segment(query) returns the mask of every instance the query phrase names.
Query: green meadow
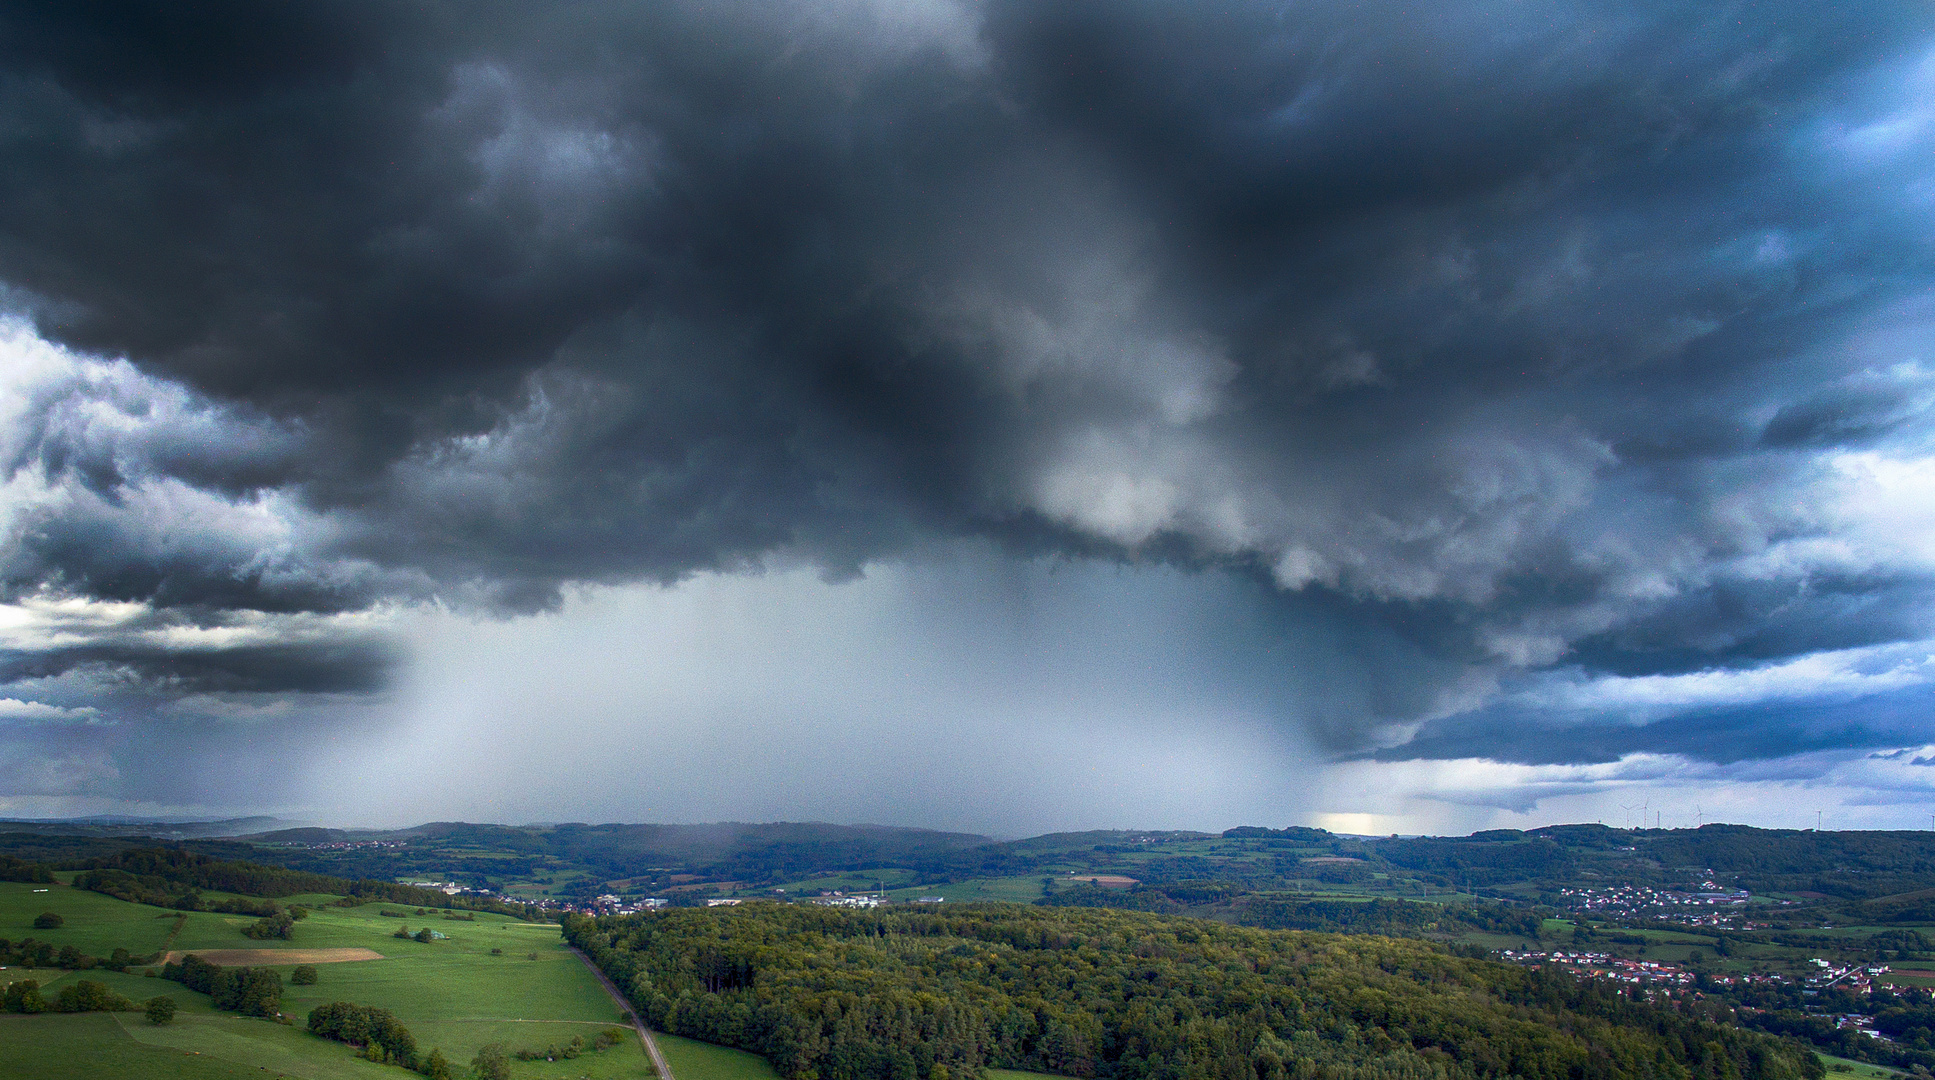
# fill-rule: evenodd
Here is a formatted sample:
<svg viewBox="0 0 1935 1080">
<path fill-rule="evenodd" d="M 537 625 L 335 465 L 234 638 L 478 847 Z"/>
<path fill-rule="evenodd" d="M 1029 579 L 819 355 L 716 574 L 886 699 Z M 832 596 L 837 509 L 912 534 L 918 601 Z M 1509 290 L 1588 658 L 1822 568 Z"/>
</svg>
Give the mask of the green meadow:
<svg viewBox="0 0 1935 1080">
<path fill-rule="evenodd" d="M 0 882 L 0 937 L 16 941 L 30 937 L 59 947 L 71 944 L 89 955 L 107 956 L 117 946 L 139 955 L 161 950 L 177 920 L 176 913 L 133 904 L 59 884 L 36 884 Z M 34 919 L 46 910 L 61 915 L 66 922 L 59 929 L 43 930 L 33 928 Z"/>
<path fill-rule="evenodd" d="M 353 1077 L 399 1079 L 413 1074 L 357 1059 L 350 1048 L 309 1035 L 301 1025 L 314 1006 L 340 999 L 389 1009 L 412 1031 L 423 1053 L 438 1047 L 452 1062 L 465 1065 L 486 1042 L 540 1050 L 581 1037 L 587 1045 L 601 1029 L 620 1025 L 621 1008 L 605 994 L 590 971 L 562 944 L 557 927 L 480 913 L 472 922 L 392 904 L 315 908 L 287 941 L 254 941 L 240 933 L 254 918 L 197 911 L 186 916 L 60 886 L 0 883 L 0 937 L 32 937 L 103 956 L 119 945 L 132 951 L 241 949 L 294 950 L 365 948 L 384 959 L 315 964 L 320 979 L 314 987 L 289 985 L 298 958 L 274 966 L 284 977 L 283 1011 L 295 1017 L 294 1027 L 215 1011 L 204 996 L 133 969 L 128 973 L 47 969 L 0 971 L 0 982 L 28 976 L 40 981 L 49 998 L 79 978 L 95 979 L 137 1002 L 165 993 L 181 1007 L 173 1025 L 151 1026 L 139 1012 L 108 1015 L 0 1017 L 0 1078 L 289 1076 L 328 1080 Z M 627 1080 L 651 1076 L 649 1060 L 630 1033 L 618 1046 L 566 1060 L 513 1062 L 513 1075 L 521 1080 Z M 426 944 L 391 936 L 404 924 L 412 931 L 426 927 L 447 937 Z M 32 918 L 49 909 L 67 920 L 59 930 L 34 931 Z M 402 919 L 380 915 L 383 910 L 404 912 Z M 691 1080 L 709 1080 L 702 1066 Z"/>
<path fill-rule="evenodd" d="M 676 1080 L 779 1080 L 779 1075 L 763 1057 L 745 1051 L 666 1034 L 655 1034 L 654 1038 Z"/>
<path fill-rule="evenodd" d="M 1829 1080 L 1834 1080 L 1838 1077 L 1850 1080 L 1893 1080 L 1909 1075 L 1903 1071 L 1817 1052 L 1816 1057 L 1827 1067 Z"/>
<path fill-rule="evenodd" d="M 173 1049 L 146 1045 L 128 1036 L 117 1017 L 95 1014 L 22 1017 L 0 1015 L 0 1076 L 6 1080 L 87 1080 L 111 1077 L 139 1078 L 143 1080 L 225 1080 L 266 1075 L 258 1066 L 191 1055 Z"/>
</svg>

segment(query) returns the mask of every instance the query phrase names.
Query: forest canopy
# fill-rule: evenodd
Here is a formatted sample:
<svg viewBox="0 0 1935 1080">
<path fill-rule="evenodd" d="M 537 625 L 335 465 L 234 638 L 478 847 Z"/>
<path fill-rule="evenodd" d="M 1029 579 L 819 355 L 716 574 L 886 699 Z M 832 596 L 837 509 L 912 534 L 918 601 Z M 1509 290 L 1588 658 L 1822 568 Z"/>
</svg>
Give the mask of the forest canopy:
<svg viewBox="0 0 1935 1080">
<path fill-rule="evenodd" d="M 762 1053 L 788 1080 L 956 1080 L 995 1066 L 1122 1080 L 1595 1080 L 1634 1076 L 1670 1080 L 1796 1080 L 1824 1075 L 1813 1054 L 1795 1043 L 1693 1019 L 1551 972 L 1456 956 L 1421 941 L 1270 930 L 1121 910 L 974 905 L 947 911 L 852 911 L 802 905 L 761 904 L 616 917 L 567 916 L 563 929 L 661 1030 Z"/>
</svg>

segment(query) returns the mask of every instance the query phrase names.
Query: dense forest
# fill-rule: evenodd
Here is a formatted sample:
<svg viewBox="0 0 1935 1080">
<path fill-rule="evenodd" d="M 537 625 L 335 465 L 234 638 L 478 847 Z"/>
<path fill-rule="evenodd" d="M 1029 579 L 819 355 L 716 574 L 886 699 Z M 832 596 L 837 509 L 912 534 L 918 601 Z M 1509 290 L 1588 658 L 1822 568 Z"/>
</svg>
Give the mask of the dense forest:
<svg viewBox="0 0 1935 1080">
<path fill-rule="evenodd" d="M 1420 941 L 1276 931 L 1121 910 L 974 905 L 952 910 L 839 910 L 815 906 L 763 904 L 607 918 L 566 917 L 565 934 L 620 985 L 652 1024 L 670 1032 L 760 1052 L 791 1080 L 955 1080 L 992 1066 L 1126 1080 L 1595 1080 L 1622 1077 L 1786 1080 L 1824 1075 L 1815 1057 L 1797 1044 L 1637 1003 L 1558 973 L 1456 956 Z"/>
</svg>

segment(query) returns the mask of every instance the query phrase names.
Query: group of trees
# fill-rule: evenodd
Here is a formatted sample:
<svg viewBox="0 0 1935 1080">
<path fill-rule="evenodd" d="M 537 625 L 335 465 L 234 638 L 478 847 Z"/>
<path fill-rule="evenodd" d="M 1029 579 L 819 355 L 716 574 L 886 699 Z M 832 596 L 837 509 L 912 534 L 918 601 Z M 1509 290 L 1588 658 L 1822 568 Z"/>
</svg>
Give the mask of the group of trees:
<svg viewBox="0 0 1935 1080">
<path fill-rule="evenodd" d="M 572 1060 L 587 1052 L 599 1052 L 624 1041 L 626 1037 L 625 1030 L 617 1028 L 602 1029 L 588 1045 L 582 1036 L 576 1034 L 565 1044 L 552 1043 L 543 1048 L 526 1047 L 518 1049 L 513 1056 L 519 1060 L 530 1061 L 542 1060 L 547 1061 Z"/>
<path fill-rule="evenodd" d="M 1669 1080 L 1800 1080 L 1823 1075 L 1812 1053 L 1792 1043 L 1646 1006 L 1565 975 L 1456 956 L 1420 941 L 1274 931 L 1117 910 L 979 905 L 954 911 L 854 911 L 795 905 L 748 905 L 596 919 L 567 916 L 564 933 L 619 984 L 648 1019 L 666 1031 L 759 1052 L 794 1080 L 956 1080 L 991 1066 L 1124 1080 L 1491 1080 L 1577 1080 L 1637 1076 Z"/>
<path fill-rule="evenodd" d="M 136 957 L 124 948 L 116 948 L 109 957 L 101 958 L 82 953 L 77 946 L 70 943 L 56 948 L 52 943 L 28 938 L 16 943 L 0 937 L 0 967 L 20 967 L 24 968 L 53 967 L 69 970 L 85 970 L 97 967 L 119 971 L 133 964 L 151 962 L 157 956 Z"/>
<path fill-rule="evenodd" d="M 34 883 L 38 884 L 51 883 L 54 879 L 49 869 L 45 865 L 24 861 L 12 856 L 0 855 L 0 881 Z"/>
<path fill-rule="evenodd" d="M 350 907 L 376 900 L 425 907 L 490 911 L 539 922 L 548 917 L 540 908 L 476 897 L 452 897 L 436 890 L 379 880 L 354 880 L 250 862 L 219 858 L 178 847 L 130 848 L 76 861 L 68 869 L 87 869 L 74 879 L 74 886 L 129 901 L 186 911 L 209 910 L 274 917 L 283 906 L 248 897 L 276 899 L 302 894 L 329 893 L 339 894 Z M 240 894 L 222 901 L 205 902 L 199 894 L 204 890 Z"/>
<path fill-rule="evenodd" d="M 256 940 L 276 939 L 289 940 L 292 936 L 294 923 L 306 917 L 308 913 L 306 909 L 299 907 L 294 907 L 284 910 L 278 910 L 259 919 L 242 930 L 243 935 Z"/>
<path fill-rule="evenodd" d="M 415 1071 L 434 1080 L 452 1080 L 452 1067 L 437 1048 L 426 1055 L 420 1053 L 414 1036 L 386 1009 L 339 1001 L 318 1007 L 309 1014 L 307 1025 L 312 1034 L 359 1048 L 361 1056 L 378 1063 L 394 1065 Z"/>
<path fill-rule="evenodd" d="M 44 1012 L 48 1006 L 40 990 L 38 980 L 23 979 L 10 982 L 5 986 L 4 993 L 0 993 L 0 1010 L 9 1013 L 21 1013 L 34 1014 Z"/>
<path fill-rule="evenodd" d="M 215 1008 L 271 1019 L 279 1014 L 283 985 L 279 974 L 270 968 L 221 967 L 206 961 L 194 954 L 188 954 L 179 963 L 169 962 L 161 969 L 161 977 L 178 982 L 189 989 L 209 995 Z"/>
<path fill-rule="evenodd" d="M 1193 914 L 1260 928 L 1413 937 L 1429 931 L 1456 933 L 1467 930 L 1519 934 L 1536 938 L 1550 909 L 1491 903 L 1446 904 L 1383 898 L 1361 901 L 1249 893 L 1241 888 L 1221 883 L 1139 884 L 1127 889 L 1107 888 L 1087 883 L 1052 891 L 1036 902 L 1039 906 L 1109 908 L 1169 914 Z"/>
<path fill-rule="evenodd" d="M 92 980 L 81 979 L 62 989 L 51 1004 L 45 998 L 36 979 L 23 979 L 8 983 L 0 996 L 0 1012 L 31 1014 L 41 1013 L 50 1010 L 66 1013 L 101 1011 L 128 1011 L 135 1007 L 133 1002 L 109 989 L 105 984 Z"/>
<path fill-rule="evenodd" d="M 417 1044 L 413 1036 L 389 1010 L 342 1001 L 319 1006 L 309 1014 L 307 1025 L 310 1032 L 321 1037 L 363 1048 L 372 1059 L 379 1062 L 412 1065 L 418 1056 Z"/>
<path fill-rule="evenodd" d="M 133 1002 L 109 989 L 105 984 L 92 980 L 83 979 L 63 988 L 57 996 L 55 1004 L 56 1012 L 130 1011 L 134 1008 Z"/>
</svg>

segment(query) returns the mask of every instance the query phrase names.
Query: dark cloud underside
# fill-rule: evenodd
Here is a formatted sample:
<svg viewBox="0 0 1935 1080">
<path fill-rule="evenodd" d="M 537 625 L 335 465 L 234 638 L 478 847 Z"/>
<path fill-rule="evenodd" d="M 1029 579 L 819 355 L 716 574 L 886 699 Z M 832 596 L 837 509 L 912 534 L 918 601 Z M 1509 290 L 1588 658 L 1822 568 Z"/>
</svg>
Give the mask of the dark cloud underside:
<svg viewBox="0 0 1935 1080">
<path fill-rule="evenodd" d="M 1302 720 L 1346 750 L 1485 673 L 1569 664 L 1618 676 L 1728 668 L 1926 636 L 1930 565 L 1863 534 L 1851 455 L 1913 456 L 1935 388 L 1918 365 L 1930 325 L 1925 12 L 1910 5 L 1201 5 L 77 4 L 0 6 L 0 282 L 46 340 L 132 364 L 39 382 L 8 446 L 10 470 L 64 494 L 15 510 L 0 575 L 11 597 L 113 600 L 187 627 L 256 626 L 251 645 L 160 645 L 124 624 L 79 644 L 7 653 L 0 681 L 99 671 L 173 692 L 363 692 L 383 685 L 394 647 L 361 623 L 301 636 L 277 626 L 426 600 L 505 613 L 542 610 L 573 582 L 620 583 L 802 560 L 838 576 L 968 536 L 1022 555 L 1160 561 L 1235 577 L 1265 632 L 1369 641 L 1335 678 L 1389 682 L 1385 699 Z M 1522 759 L 1592 760 L 1652 742 L 1603 733 Z M 1427 728 L 1416 749 L 1492 746 L 1480 719 L 1470 731 Z"/>
</svg>

